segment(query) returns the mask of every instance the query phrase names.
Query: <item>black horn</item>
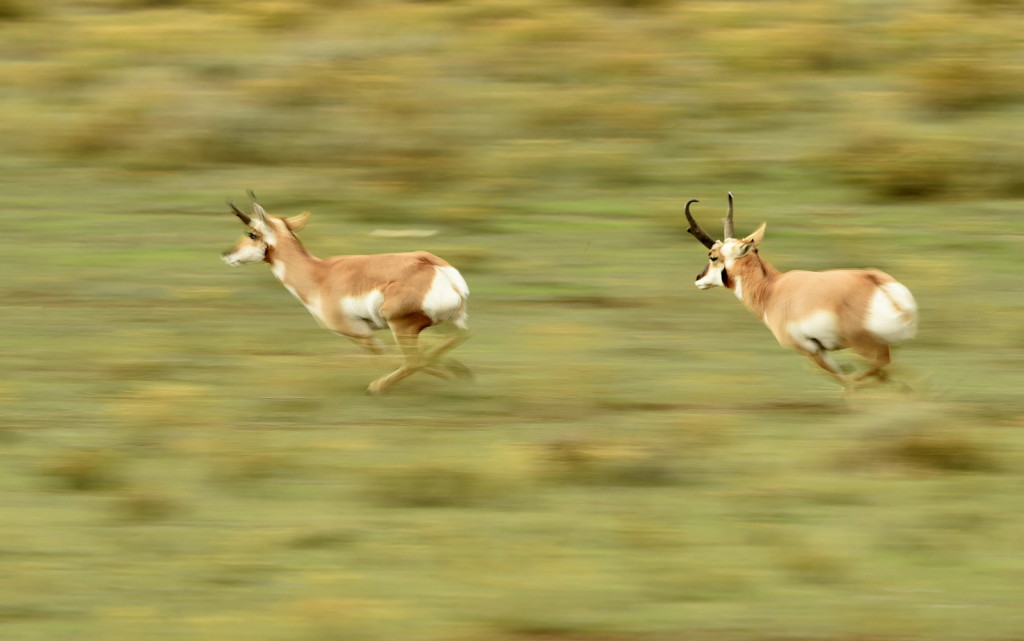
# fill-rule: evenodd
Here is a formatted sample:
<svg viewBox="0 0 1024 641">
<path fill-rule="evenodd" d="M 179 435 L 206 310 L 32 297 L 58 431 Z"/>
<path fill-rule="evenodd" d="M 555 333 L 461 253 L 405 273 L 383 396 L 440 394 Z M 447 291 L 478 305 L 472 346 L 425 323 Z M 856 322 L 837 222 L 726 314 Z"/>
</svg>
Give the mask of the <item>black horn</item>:
<svg viewBox="0 0 1024 641">
<path fill-rule="evenodd" d="M 710 249 L 714 246 L 715 240 L 701 228 L 691 214 L 689 210 L 691 204 L 700 201 L 692 199 L 685 204 L 685 215 L 690 226 L 686 231 L 691 234 L 706 247 Z"/>
<path fill-rule="evenodd" d="M 248 226 L 251 226 L 251 218 L 240 210 L 237 207 L 234 203 L 229 200 L 228 199 L 227 203 L 231 208 L 236 216 L 245 224 Z"/>
<path fill-rule="evenodd" d="M 734 238 L 733 209 L 733 196 L 732 192 L 728 192 L 728 208 L 726 217 L 723 219 L 724 225 L 724 238 Z"/>
</svg>

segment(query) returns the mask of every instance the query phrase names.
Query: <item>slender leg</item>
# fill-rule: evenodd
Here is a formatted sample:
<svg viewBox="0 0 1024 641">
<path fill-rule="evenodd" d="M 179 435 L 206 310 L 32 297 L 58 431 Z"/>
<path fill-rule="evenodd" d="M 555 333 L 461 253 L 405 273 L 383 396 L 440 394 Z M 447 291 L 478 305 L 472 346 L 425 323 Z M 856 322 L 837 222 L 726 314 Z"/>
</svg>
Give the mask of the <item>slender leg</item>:
<svg viewBox="0 0 1024 641">
<path fill-rule="evenodd" d="M 444 379 L 470 375 L 469 368 L 457 361 L 449 359 L 439 364 L 440 357 L 463 342 L 468 338 L 468 332 L 461 331 L 424 354 L 420 348 L 418 341 L 420 332 L 431 325 L 430 320 L 421 314 L 414 314 L 409 316 L 390 320 L 390 325 L 397 344 L 403 355 L 403 362 L 396 370 L 373 381 L 366 390 L 371 394 L 381 394 L 398 382 L 419 371 Z"/>
<path fill-rule="evenodd" d="M 443 355 L 449 351 L 460 345 L 468 339 L 470 335 L 468 331 L 460 330 L 460 331 L 429 352 L 427 356 L 428 363 L 432 366 L 439 365 L 442 370 L 449 373 L 448 379 L 454 376 L 472 377 L 472 371 L 465 365 L 456 359 L 448 358 L 440 360 Z"/>
<path fill-rule="evenodd" d="M 429 362 L 422 354 L 418 345 L 418 337 L 420 332 L 431 324 L 429 319 L 422 315 L 418 314 L 391 320 L 390 325 L 397 344 L 403 355 L 403 362 L 396 370 L 375 380 L 369 385 L 367 392 L 371 394 L 380 394 L 396 383 L 425 368 Z"/>
<path fill-rule="evenodd" d="M 832 376 L 836 380 L 845 387 L 849 389 L 853 382 L 842 374 L 838 365 L 827 352 L 823 351 L 817 352 L 806 352 L 813 362 Z"/>
<path fill-rule="evenodd" d="M 866 359 L 870 362 L 869 368 L 859 375 L 855 377 L 855 381 L 860 381 L 870 377 L 876 377 L 879 381 L 884 382 L 889 378 L 885 368 L 891 361 L 891 357 L 889 347 L 884 344 L 877 344 L 873 345 L 853 345 L 854 351 Z"/>
<path fill-rule="evenodd" d="M 465 331 L 459 331 L 458 333 L 450 337 L 441 344 L 430 351 L 427 356 L 428 362 L 434 362 L 442 355 L 466 341 L 469 337 L 469 333 Z"/>
<path fill-rule="evenodd" d="M 869 368 L 855 379 L 859 381 L 874 376 L 879 382 L 894 384 L 901 391 L 905 393 L 913 392 L 911 386 L 904 381 L 893 378 L 885 368 L 891 363 L 891 355 L 889 346 L 884 344 L 873 344 L 860 348 L 854 346 L 855 351 L 870 362 Z"/>
<path fill-rule="evenodd" d="M 871 377 L 875 377 L 881 382 L 885 382 L 889 380 L 889 374 L 881 368 L 872 366 L 864 372 L 854 377 L 853 380 L 859 382 Z"/>
<path fill-rule="evenodd" d="M 368 336 L 349 336 L 350 339 L 359 346 L 372 354 L 377 355 L 383 354 L 384 352 L 382 345 L 378 342 L 374 336 L 370 335 Z"/>
<path fill-rule="evenodd" d="M 372 394 L 381 394 L 393 385 L 425 367 L 425 362 L 418 350 L 416 343 L 416 335 L 408 336 L 395 336 L 403 355 L 403 363 L 394 371 L 377 379 L 370 384 L 367 391 Z"/>
<path fill-rule="evenodd" d="M 371 354 L 378 355 L 385 353 L 383 347 L 375 338 L 373 328 L 363 320 L 348 318 L 339 312 L 324 321 L 328 329 L 339 335 L 347 337 L 357 345 Z"/>
<path fill-rule="evenodd" d="M 431 350 L 427 355 L 428 366 L 422 371 L 434 376 L 445 379 L 452 379 L 458 377 L 472 377 L 472 370 L 456 359 L 450 358 L 440 359 L 444 354 L 466 341 L 469 337 L 469 332 L 460 329 L 458 334 L 449 338 L 440 345 Z"/>
<path fill-rule="evenodd" d="M 448 358 L 441 361 L 440 357 L 469 338 L 468 332 L 460 331 L 457 335 L 450 337 L 440 345 L 429 351 L 424 358 L 424 366 L 418 370 L 435 377 L 448 380 L 458 377 L 472 377 L 472 372 L 468 367 L 455 359 Z"/>
<path fill-rule="evenodd" d="M 424 367 L 422 372 L 441 379 L 448 380 L 455 378 L 455 374 L 447 369 L 434 367 Z"/>
</svg>

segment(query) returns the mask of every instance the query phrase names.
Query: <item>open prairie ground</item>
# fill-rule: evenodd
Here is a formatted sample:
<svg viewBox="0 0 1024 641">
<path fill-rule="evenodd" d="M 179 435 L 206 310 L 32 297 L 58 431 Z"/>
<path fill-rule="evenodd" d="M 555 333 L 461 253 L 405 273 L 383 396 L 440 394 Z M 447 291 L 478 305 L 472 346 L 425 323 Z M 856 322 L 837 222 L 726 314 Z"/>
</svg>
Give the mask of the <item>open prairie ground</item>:
<svg viewBox="0 0 1024 641">
<path fill-rule="evenodd" d="M 1021 294 L 1024 178 L 1024 5 L 1014 0 L 914 0 L 910 2 L 436 1 L 0 0 L 0 315 L 0 638 L 16 640 L 365 641 L 779 641 L 1012 640 L 1024 637 L 1024 298 Z M 261 264 L 232 270 L 218 259 L 242 231 L 223 200 L 242 202 L 249 187 L 273 215 L 313 211 L 302 239 L 316 256 L 426 249 L 449 259 L 469 280 L 472 339 L 455 354 L 477 375 L 471 383 L 413 376 L 382 398 L 364 395 L 365 384 L 394 366 L 397 356 L 372 357 L 321 329 Z M 692 287 L 707 254 L 685 231 L 681 205 L 691 197 L 703 226 L 717 234 L 727 191 L 735 192 L 738 232 L 769 221 L 762 255 L 782 270 L 877 266 L 909 286 L 920 305 L 920 336 L 896 352 L 894 372 L 913 392 L 873 386 L 845 401 L 838 387 L 776 341 L 727 291 Z"/>
</svg>

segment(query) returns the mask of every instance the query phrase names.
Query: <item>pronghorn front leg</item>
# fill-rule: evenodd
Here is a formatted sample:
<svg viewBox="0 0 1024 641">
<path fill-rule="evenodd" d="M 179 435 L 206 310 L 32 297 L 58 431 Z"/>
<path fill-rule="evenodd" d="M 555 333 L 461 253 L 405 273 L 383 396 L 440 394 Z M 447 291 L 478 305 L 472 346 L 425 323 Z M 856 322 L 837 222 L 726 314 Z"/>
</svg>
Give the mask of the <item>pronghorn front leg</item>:
<svg viewBox="0 0 1024 641">
<path fill-rule="evenodd" d="M 383 346 L 378 342 L 374 336 L 370 335 L 371 336 L 348 336 L 352 341 L 367 351 L 374 355 L 380 355 L 384 353 Z"/>
<path fill-rule="evenodd" d="M 806 352 L 810 359 L 817 365 L 824 370 L 847 389 L 851 388 L 854 382 L 849 379 L 841 373 L 841 370 L 838 365 L 827 352 L 822 350 L 814 352 Z"/>
</svg>

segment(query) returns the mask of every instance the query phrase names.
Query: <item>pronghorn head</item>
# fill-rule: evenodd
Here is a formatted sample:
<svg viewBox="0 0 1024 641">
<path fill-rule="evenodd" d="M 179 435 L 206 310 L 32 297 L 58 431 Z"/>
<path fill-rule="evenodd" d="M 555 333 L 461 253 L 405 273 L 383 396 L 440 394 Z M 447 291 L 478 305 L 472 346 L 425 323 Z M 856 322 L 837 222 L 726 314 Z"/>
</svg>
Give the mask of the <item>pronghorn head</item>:
<svg viewBox="0 0 1024 641">
<path fill-rule="evenodd" d="M 245 234 L 234 247 L 222 254 L 222 260 L 233 267 L 249 263 L 268 261 L 268 251 L 275 247 L 282 235 L 292 237 L 304 227 L 310 214 L 306 212 L 287 219 L 268 215 L 257 201 L 254 192 L 248 191 L 253 207 L 253 215 L 249 216 L 241 211 L 230 200 L 228 203 L 234 213 L 248 229 Z"/>
<path fill-rule="evenodd" d="M 735 284 L 730 274 L 740 262 L 750 259 L 763 239 L 767 223 L 762 223 L 760 227 L 750 235 L 740 239 L 734 238 L 733 213 L 733 196 L 731 191 L 728 195 L 728 208 L 724 223 L 724 239 L 716 241 L 700 227 L 691 214 L 689 210 L 691 204 L 699 201 L 691 200 L 686 203 L 685 214 L 690 226 L 687 231 L 709 249 L 709 263 L 696 278 L 695 285 L 702 290 L 717 286 L 732 288 Z"/>
</svg>

